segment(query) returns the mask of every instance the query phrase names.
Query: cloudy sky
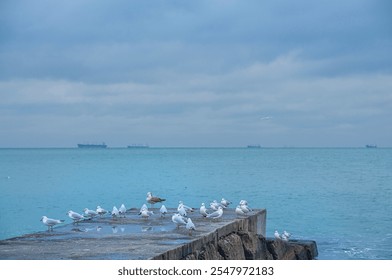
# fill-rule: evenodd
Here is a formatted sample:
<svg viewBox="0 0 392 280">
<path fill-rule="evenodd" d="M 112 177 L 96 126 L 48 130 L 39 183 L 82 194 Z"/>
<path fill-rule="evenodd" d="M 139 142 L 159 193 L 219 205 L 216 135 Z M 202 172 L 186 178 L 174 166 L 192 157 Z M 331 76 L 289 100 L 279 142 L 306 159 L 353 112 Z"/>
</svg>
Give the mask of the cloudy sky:
<svg viewBox="0 0 392 280">
<path fill-rule="evenodd" d="M 50 0 L 1 0 L 0 6 L 0 147 L 75 147 L 77 143 L 105 143 L 114 148 L 137 143 L 146 143 L 152 146 L 220 146 L 227 147 L 254 144 L 271 147 L 292 146 L 304 147 L 309 146 L 362 146 L 369 144 L 392 147 L 392 2 L 387 0 L 270 1 L 254 0 L 147 1 L 133 0 L 100 1 L 94 0 L 55 1 Z"/>
</svg>

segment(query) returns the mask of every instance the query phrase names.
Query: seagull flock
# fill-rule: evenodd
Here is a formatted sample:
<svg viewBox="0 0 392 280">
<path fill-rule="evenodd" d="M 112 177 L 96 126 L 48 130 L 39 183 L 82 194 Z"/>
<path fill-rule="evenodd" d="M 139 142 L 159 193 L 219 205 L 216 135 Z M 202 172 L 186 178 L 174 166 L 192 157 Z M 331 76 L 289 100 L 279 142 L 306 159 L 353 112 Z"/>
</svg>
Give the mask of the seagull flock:
<svg viewBox="0 0 392 280">
<path fill-rule="evenodd" d="M 83 214 L 78 213 L 70 210 L 66 213 L 75 225 L 84 220 L 90 220 L 97 217 L 101 218 L 109 213 L 113 219 L 122 218 L 126 217 L 127 209 L 123 203 L 119 208 L 113 206 L 112 211 L 106 210 L 100 206 L 97 206 L 95 211 L 84 207 Z M 183 225 L 191 236 L 196 229 L 196 226 L 188 215 L 188 214 L 197 210 L 193 208 L 185 205 L 183 201 L 179 201 L 177 211 L 172 215 L 171 219 L 178 229 Z M 202 217 L 213 221 L 218 220 L 223 216 L 224 210 L 230 206 L 233 203 L 223 197 L 220 202 L 213 200 L 210 204 L 208 208 L 203 201 L 198 211 Z M 146 198 L 146 203 L 143 204 L 138 213 L 141 218 L 147 220 L 153 215 L 155 215 L 154 211 L 147 208 L 148 203 L 153 210 L 153 205 L 161 202 L 161 206 L 159 209 L 159 216 L 164 219 L 168 212 L 166 206 L 162 203 L 166 201 L 166 199 L 155 196 L 150 192 L 148 192 Z M 253 210 L 248 205 L 247 200 L 241 200 L 235 208 L 235 213 L 240 217 L 248 216 Z M 42 223 L 48 227 L 48 231 L 53 231 L 53 226 L 66 222 L 65 220 L 53 219 L 43 216 L 41 219 Z M 275 237 L 286 241 L 291 236 L 286 232 L 280 236 L 275 230 Z"/>
<path fill-rule="evenodd" d="M 276 230 L 275 229 L 274 236 L 276 240 L 290 241 L 289 240 L 290 236 L 291 238 L 291 233 L 288 233 L 285 229 L 282 234 L 278 234 L 280 233 Z"/>
</svg>

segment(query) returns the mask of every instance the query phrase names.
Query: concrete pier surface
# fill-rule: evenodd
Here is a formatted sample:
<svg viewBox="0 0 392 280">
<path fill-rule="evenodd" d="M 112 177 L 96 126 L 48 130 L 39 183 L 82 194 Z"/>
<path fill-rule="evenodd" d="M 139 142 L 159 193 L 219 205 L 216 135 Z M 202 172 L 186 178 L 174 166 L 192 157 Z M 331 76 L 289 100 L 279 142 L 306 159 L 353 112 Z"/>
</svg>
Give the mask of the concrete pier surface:
<svg viewBox="0 0 392 280">
<path fill-rule="evenodd" d="M 159 210 L 155 207 L 153 215 L 146 219 L 138 215 L 140 209 L 128 209 L 125 217 L 114 219 L 110 216 L 100 217 L 83 221 L 78 224 L 68 224 L 54 227 L 53 231 L 44 231 L 0 241 L 0 259 L 17 260 L 48 260 L 71 259 L 96 260 L 104 259 L 119 260 L 158 259 L 180 259 L 193 250 L 201 246 L 212 239 L 217 239 L 232 232 L 239 231 L 251 232 L 265 237 L 266 223 L 266 209 L 255 210 L 248 216 L 238 216 L 233 209 L 225 209 L 222 217 L 216 220 L 212 220 L 201 216 L 198 209 L 188 215 L 196 226 L 196 230 L 190 235 L 184 225 L 177 229 L 171 218 L 176 209 L 170 209 L 164 218 L 160 217 Z M 183 249 L 187 247 L 188 253 Z"/>
</svg>

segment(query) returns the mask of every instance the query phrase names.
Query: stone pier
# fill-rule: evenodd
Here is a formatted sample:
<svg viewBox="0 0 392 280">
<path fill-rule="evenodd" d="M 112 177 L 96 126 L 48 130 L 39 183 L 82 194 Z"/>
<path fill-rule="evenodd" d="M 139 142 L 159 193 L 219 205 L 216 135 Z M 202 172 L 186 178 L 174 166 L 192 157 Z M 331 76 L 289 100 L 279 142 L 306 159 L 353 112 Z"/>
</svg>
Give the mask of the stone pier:
<svg viewBox="0 0 392 280">
<path fill-rule="evenodd" d="M 53 231 L 44 231 L 0 241 L 0 259 L 19 260 L 55 260 L 66 259 L 99 260 L 103 259 L 118 260 L 136 260 L 140 259 L 163 260 L 198 259 L 212 260 L 217 259 L 313 259 L 317 257 L 317 247 L 315 241 L 293 241 L 287 242 L 266 238 L 266 209 L 256 210 L 246 216 L 237 216 L 233 209 L 225 209 L 222 218 L 213 220 L 202 217 L 197 211 L 188 214 L 197 228 L 191 233 L 182 225 L 179 229 L 171 220 L 171 216 L 176 209 L 169 209 L 169 213 L 164 218 L 156 214 L 147 219 L 140 218 L 137 209 L 129 209 L 125 217 L 113 219 L 110 216 L 83 221 L 78 224 L 71 224 L 55 227 Z M 160 213 L 156 208 L 154 213 Z"/>
</svg>

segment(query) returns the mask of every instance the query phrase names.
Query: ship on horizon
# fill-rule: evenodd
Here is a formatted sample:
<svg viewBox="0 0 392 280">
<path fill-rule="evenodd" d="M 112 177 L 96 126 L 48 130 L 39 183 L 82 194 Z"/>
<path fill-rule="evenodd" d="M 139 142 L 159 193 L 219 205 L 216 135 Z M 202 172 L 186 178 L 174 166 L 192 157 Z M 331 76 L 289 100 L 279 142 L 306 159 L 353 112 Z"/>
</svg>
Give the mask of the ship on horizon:
<svg viewBox="0 0 392 280">
<path fill-rule="evenodd" d="M 377 148 L 377 145 L 373 144 L 368 144 L 364 147 L 369 148 Z"/>
<path fill-rule="evenodd" d="M 135 149 L 142 148 L 149 148 L 149 145 L 145 144 L 131 144 L 133 145 L 129 145 L 126 147 L 130 149 L 137 148 Z"/>
<path fill-rule="evenodd" d="M 104 143 L 100 144 L 78 144 L 78 148 L 102 148 L 100 149 L 104 148 L 107 148 L 107 145 Z"/>
<path fill-rule="evenodd" d="M 262 146 L 258 144 L 255 144 L 251 145 L 247 145 L 247 148 L 254 149 L 262 148 L 260 147 Z"/>
</svg>

